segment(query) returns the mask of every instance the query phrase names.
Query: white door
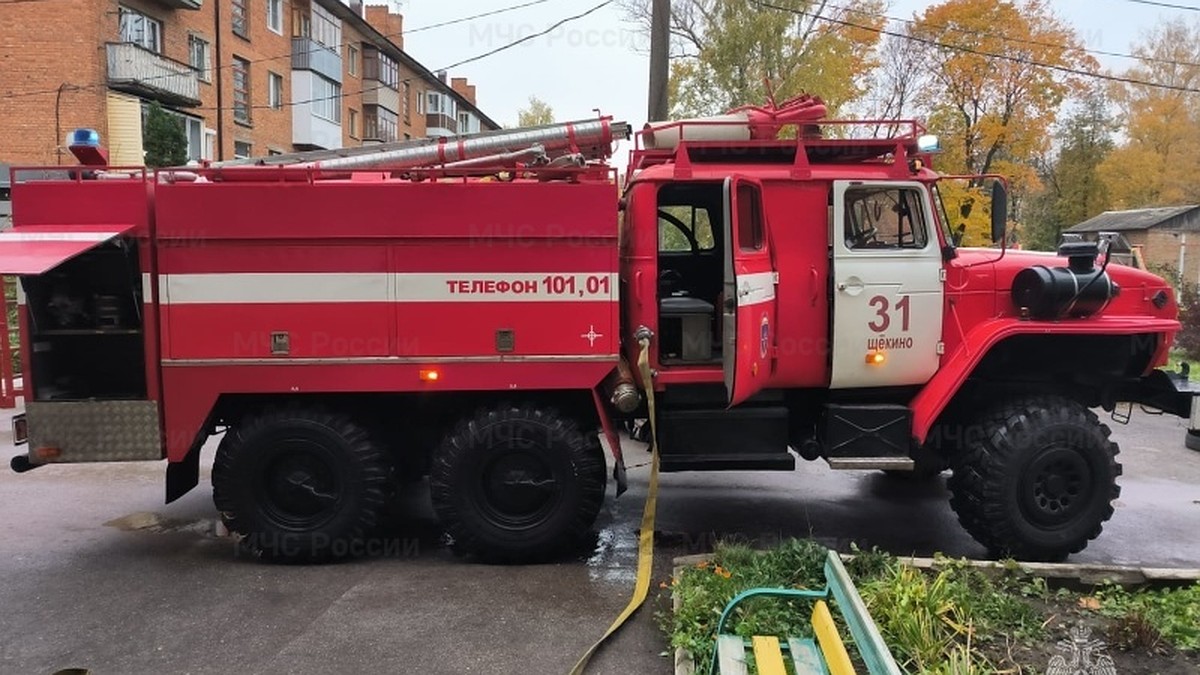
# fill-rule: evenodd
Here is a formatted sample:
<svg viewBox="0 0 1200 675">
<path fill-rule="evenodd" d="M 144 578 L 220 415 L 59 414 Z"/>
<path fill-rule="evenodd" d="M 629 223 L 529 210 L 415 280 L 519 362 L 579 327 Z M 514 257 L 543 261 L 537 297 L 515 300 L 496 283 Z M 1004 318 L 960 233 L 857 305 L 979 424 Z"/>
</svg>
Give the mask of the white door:
<svg viewBox="0 0 1200 675">
<path fill-rule="evenodd" d="M 833 233 L 833 257 L 832 388 L 856 388 L 923 384 L 938 370 L 943 311 L 943 267 L 941 251 L 934 227 L 929 190 L 919 182 L 876 182 L 840 181 L 834 182 Z"/>
</svg>

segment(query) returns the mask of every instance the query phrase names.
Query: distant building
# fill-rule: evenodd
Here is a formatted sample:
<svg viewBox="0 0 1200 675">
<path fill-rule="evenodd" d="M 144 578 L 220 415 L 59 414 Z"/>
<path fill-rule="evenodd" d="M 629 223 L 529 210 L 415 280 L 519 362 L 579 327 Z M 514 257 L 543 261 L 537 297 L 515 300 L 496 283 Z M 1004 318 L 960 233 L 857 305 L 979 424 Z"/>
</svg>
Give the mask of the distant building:
<svg viewBox="0 0 1200 675">
<path fill-rule="evenodd" d="M 50 165 L 75 163 L 62 144 L 72 128 L 97 128 L 115 166 L 143 164 L 142 119 L 148 104 L 154 100 L 184 121 L 190 160 L 218 160 L 344 147 L 500 128 L 476 106 L 475 87 L 462 79 L 431 71 L 403 50 L 403 18 L 386 7 L 364 7 L 361 0 L 91 0 L 66 3 L 6 3 L 0 48 L 0 161 L 16 164 Z"/>
<path fill-rule="evenodd" d="M 1094 240 L 1099 232 L 1117 232 L 1124 236 L 1132 247 L 1139 248 L 1147 266 L 1161 268 L 1169 266 L 1181 272 L 1184 279 L 1193 282 L 1200 282 L 1200 204 L 1180 206 L 1105 212 L 1066 230 L 1066 233 L 1080 235 L 1086 239 Z"/>
</svg>

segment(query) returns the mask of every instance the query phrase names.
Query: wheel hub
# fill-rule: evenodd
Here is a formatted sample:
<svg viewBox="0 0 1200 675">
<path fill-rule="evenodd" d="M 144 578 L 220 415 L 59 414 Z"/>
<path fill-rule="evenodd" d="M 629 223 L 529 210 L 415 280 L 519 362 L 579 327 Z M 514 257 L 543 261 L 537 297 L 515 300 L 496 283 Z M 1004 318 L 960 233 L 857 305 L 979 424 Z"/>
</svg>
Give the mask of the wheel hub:
<svg viewBox="0 0 1200 675">
<path fill-rule="evenodd" d="M 526 525 L 534 523 L 541 519 L 549 509 L 557 492 L 558 483 L 550 469 L 540 458 L 528 453 L 510 453 L 496 459 L 485 469 L 483 477 L 483 496 L 487 507 L 495 516 L 511 525 Z"/>
<path fill-rule="evenodd" d="M 265 485 L 265 509 L 273 520 L 288 528 L 307 529 L 316 525 L 337 507 L 340 492 L 337 474 L 325 461 L 304 444 L 299 445 L 287 444 L 287 448 L 281 448 L 277 458 L 266 466 L 263 474 Z"/>
<path fill-rule="evenodd" d="M 1086 508 L 1094 489 L 1092 477 L 1085 459 L 1080 453 L 1069 447 L 1057 446 L 1046 450 L 1033 460 L 1026 470 L 1022 482 L 1022 508 L 1034 522 L 1047 526 L 1056 526 L 1065 524 Z"/>
</svg>

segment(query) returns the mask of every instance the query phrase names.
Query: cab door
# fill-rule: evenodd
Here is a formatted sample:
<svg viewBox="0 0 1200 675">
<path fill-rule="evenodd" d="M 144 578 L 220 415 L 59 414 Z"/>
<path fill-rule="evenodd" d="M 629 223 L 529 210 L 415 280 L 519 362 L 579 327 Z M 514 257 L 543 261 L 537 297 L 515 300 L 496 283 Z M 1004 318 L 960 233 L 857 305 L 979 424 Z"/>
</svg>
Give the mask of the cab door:
<svg viewBox="0 0 1200 675">
<path fill-rule="evenodd" d="M 776 340 L 776 286 L 778 277 L 774 268 L 769 243 L 769 235 L 762 204 L 762 189 L 760 183 L 744 178 L 732 177 L 726 179 L 724 185 L 725 257 L 723 297 L 723 352 L 724 379 L 730 406 L 739 404 L 764 388 L 771 376 Z"/>
<path fill-rule="evenodd" d="M 878 387 L 923 384 L 937 371 L 940 361 L 943 306 L 943 266 L 940 245 L 935 232 L 929 190 L 918 182 L 878 182 L 838 181 L 833 183 L 833 253 L 832 388 Z"/>
</svg>

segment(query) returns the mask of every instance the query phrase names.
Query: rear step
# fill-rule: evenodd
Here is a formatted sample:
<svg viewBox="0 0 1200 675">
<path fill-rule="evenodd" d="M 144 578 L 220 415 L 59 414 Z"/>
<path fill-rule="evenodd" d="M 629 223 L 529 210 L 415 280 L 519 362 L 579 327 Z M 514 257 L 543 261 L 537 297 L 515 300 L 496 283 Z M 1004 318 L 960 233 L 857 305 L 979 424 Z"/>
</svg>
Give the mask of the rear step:
<svg viewBox="0 0 1200 675">
<path fill-rule="evenodd" d="M 915 463 L 911 458 L 905 457 L 883 456 L 885 457 L 828 457 L 826 460 L 830 468 L 836 470 L 861 470 L 874 469 L 904 471 L 912 471 L 915 467 Z"/>
<path fill-rule="evenodd" d="M 662 471 L 768 470 L 790 471 L 795 468 L 795 457 L 789 452 L 787 434 L 788 410 L 781 406 L 741 406 L 733 409 L 713 407 L 661 410 L 659 418 L 659 433 L 660 467 Z"/>
</svg>

